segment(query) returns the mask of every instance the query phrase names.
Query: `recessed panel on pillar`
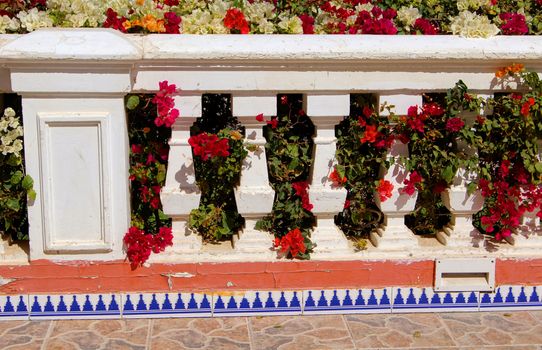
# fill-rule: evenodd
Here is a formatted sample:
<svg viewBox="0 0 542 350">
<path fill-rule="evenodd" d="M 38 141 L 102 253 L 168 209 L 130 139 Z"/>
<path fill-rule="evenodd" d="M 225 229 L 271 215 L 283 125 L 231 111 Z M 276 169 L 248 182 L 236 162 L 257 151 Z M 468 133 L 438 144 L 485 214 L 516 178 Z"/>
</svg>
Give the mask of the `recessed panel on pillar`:
<svg viewBox="0 0 542 350">
<path fill-rule="evenodd" d="M 109 115 L 105 113 L 82 114 L 68 113 L 50 114 L 38 114 L 41 162 L 43 235 L 44 251 L 49 254 L 60 253 L 107 252 L 112 251 L 110 227 L 110 188 L 108 170 L 109 137 L 107 124 Z"/>
</svg>

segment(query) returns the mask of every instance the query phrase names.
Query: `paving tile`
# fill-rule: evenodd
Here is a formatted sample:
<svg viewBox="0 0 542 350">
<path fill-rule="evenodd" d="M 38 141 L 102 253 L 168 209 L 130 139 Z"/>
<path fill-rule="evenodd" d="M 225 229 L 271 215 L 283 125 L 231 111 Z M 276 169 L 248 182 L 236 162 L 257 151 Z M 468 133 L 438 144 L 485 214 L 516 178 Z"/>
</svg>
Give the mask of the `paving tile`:
<svg viewBox="0 0 542 350">
<path fill-rule="evenodd" d="M 456 343 L 461 346 L 476 346 L 507 345 L 525 345 L 542 344 L 542 325 L 528 312 L 495 313 L 480 313 L 440 314 L 441 318 L 449 330 Z"/>
<path fill-rule="evenodd" d="M 252 331 L 252 340 L 254 349 L 276 349 L 280 350 L 295 349 L 354 349 L 354 345 L 342 316 L 338 315 L 320 315 L 322 316 L 299 317 L 261 317 L 249 318 Z"/>
<path fill-rule="evenodd" d="M 127 349 L 145 349 L 147 337 L 149 320 L 77 320 L 63 321 L 55 321 L 52 331 L 46 343 L 45 349 Z"/>
<path fill-rule="evenodd" d="M 0 349 L 40 349 L 43 343 L 50 325 L 50 321 L 35 322 L 25 321 L 4 321 L 0 323 Z"/>
<path fill-rule="evenodd" d="M 212 350 L 217 349 L 250 349 L 250 343 L 248 327 L 246 318 L 242 317 L 234 318 L 190 318 L 168 319 L 158 319 L 153 321 L 151 344 L 151 349 L 161 350 L 164 349 L 207 349 Z"/>
<path fill-rule="evenodd" d="M 358 349 L 377 348 L 428 347 L 433 348 L 449 346 L 456 346 L 455 342 L 451 338 L 437 315 L 431 314 L 396 314 L 394 315 L 346 315 L 345 318 L 349 326 L 356 345 Z"/>
</svg>

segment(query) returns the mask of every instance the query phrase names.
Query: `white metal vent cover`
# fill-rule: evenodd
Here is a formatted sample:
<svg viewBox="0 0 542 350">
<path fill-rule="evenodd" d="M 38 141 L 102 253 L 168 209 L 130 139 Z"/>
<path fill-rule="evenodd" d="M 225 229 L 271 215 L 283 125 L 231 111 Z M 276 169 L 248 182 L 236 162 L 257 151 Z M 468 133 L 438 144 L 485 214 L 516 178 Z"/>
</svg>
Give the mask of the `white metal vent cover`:
<svg viewBox="0 0 542 350">
<path fill-rule="evenodd" d="M 495 258 L 467 258 L 453 259 L 449 259 L 436 259 L 436 268 L 434 288 L 435 292 L 452 292 L 475 291 L 494 291 L 495 287 Z"/>
</svg>

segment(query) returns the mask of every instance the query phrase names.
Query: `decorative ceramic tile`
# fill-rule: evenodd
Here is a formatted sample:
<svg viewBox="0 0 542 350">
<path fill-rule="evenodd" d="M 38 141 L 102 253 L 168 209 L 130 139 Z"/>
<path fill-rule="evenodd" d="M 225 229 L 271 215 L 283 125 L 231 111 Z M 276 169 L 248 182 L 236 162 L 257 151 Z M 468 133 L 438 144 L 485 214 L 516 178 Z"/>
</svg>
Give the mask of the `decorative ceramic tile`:
<svg viewBox="0 0 542 350">
<path fill-rule="evenodd" d="M 2 295 L 0 298 L 0 320 L 24 320 L 29 318 L 28 297 L 27 295 L 14 295 L 8 296 Z"/>
<path fill-rule="evenodd" d="M 331 314 L 354 313 L 387 313 L 391 312 L 391 300 L 390 302 L 391 289 L 385 288 L 383 289 L 356 289 L 318 290 L 312 290 L 304 291 L 304 314 Z"/>
<path fill-rule="evenodd" d="M 480 310 L 482 311 L 499 310 L 523 310 L 542 309 L 542 286 L 500 286 L 492 293 L 481 293 Z"/>
<path fill-rule="evenodd" d="M 302 291 L 248 291 L 246 292 L 229 292 L 217 293 L 213 295 L 214 300 L 213 311 L 213 315 L 218 316 L 231 316 L 262 315 L 300 315 L 302 312 Z"/>
<path fill-rule="evenodd" d="M 123 318 L 170 317 L 212 317 L 211 307 L 212 303 L 212 296 L 204 293 L 132 293 L 128 294 L 123 294 Z"/>
<path fill-rule="evenodd" d="M 455 292 L 435 293 L 432 288 L 421 288 L 395 287 L 393 290 L 393 299 L 392 312 L 396 313 L 401 312 L 436 312 L 471 311 L 478 311 L 479 301 L 479 292 Z"/>
<path fill-rule="evenodd" d="M 121 318 L 121 312 L 120 310 L 121 300 L 120 294 L 68 294 L 64 295 L 30 295 L 29 303 L 30 307 L 30 319 L 66 319 L 93 318 L 97 319 L 114 318 Z"/>
</svg>

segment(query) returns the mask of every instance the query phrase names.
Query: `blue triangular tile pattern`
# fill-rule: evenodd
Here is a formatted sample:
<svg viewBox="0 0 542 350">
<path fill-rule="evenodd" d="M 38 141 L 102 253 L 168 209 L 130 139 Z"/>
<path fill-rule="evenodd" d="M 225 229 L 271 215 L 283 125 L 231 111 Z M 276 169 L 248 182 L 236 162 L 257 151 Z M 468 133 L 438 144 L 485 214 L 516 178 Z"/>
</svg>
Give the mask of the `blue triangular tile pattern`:
<svg viewBox="0 0 542 350">
<path fill-rule="evenodd" d="M 391 303 L 390 299 L 391 293 L 390 289 L 385 288 L 383 289 L 343 289 L 321 290 L 314 290 L 304 291 L 304 314 L 319 314 L 358 313 L 383 313 L 391 311 Z"/>
<path fill-rule="evenodd" d="M 246 292 L 230 292 L 216 293 L 214 296 L 214 309 L 213 314 L 217 316 L 232 316 L 255 315 L 273 315 L 296 314 L 301 314 L 302 309 L 301 305 L 302 295 L 302 291 L 250 291 Z"/>
<path fill-rule="evenodd" d="M 145 318 L 150 317 L 154 318 L 167 317 L 212 317 L 211 303 L 212 296 L 202 293 L 173 293 L 131 293 L 123 295 L 124 304 L 122 313 L 124 318 Z M 218 303 L 218 307 L 226 307 L 221 299 Z"/>
<path fill-rule="evenodd" d="M 121 312 L 118 305 L 120 298 L 120 294 L 77 294 L 55 295 L 30 295 L 31 306 L 29 315 L 30 319 L 77 319 L 92 318 L 96 319 L 107 318 L 121 318 Z"/>
<path fill-rule="evenodd" d="M 480 297 L 478 292 L 452 292 L 436 293 L 432 288 L 400 287 L 393 287 L 393 299 L 392 312 L 438 312 L 461 311 L 477 311 Z"/>
<path fill-rule="evenodd" d="M 542 295 L 542 286 L 500 286 L 492 293 L 481 293 L 480 311 L 509 310 L 542 309 L 542 298 L 539 296 Z"/>
<path fill-rule="evenodd" d="M 29 315 L 29 300 L 27 295 L 4 295 L 0 297 L 0 320 L 13 320 L 28 319 Z"/>
</svg>

